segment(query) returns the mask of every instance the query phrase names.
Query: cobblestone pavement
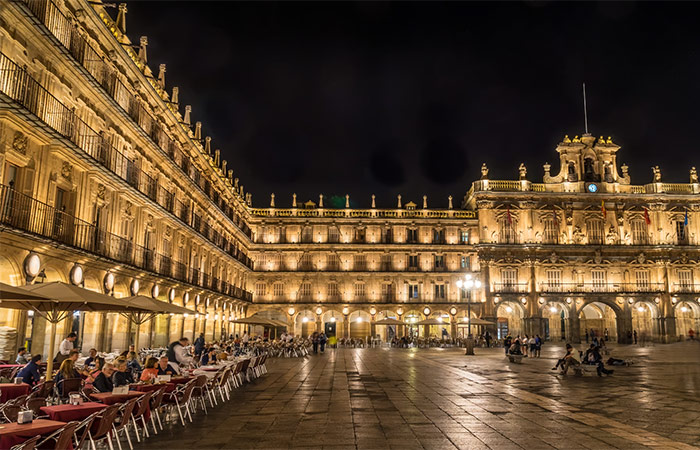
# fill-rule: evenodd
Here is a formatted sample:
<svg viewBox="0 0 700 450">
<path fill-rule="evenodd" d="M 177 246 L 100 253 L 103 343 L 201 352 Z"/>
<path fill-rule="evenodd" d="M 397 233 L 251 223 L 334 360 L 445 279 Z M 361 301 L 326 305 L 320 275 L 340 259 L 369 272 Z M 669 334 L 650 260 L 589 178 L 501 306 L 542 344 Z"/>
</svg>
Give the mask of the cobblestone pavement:
<svg viewBox="0 0 700 450">
<path fill-rule="evenodd" d="M 208 416 L 199 413 L 187 428 L 171 425 L 158 435 L 149 439 L 138 448 L 201 449 L 217 448 L 412 449 L 565 449 L 700 448 L 700 342 L 645 347 L 627 346 L 613 347 L 613 356 L 633 359 L 637 362 L 630 367 L 617 368 L 610 377 L 560 375 L 550 370 L 559 354 L 563 354 L 563 345 L 546 345 L 540 358 L 524 358 L 522 364 L 508 363 L 500 349 L 476 349 L 477 355 L 467 357 L 458 349 L 339 349 L 302 359 L 282 359 L 269 361 L 269 375 L 233 392 L 232 401 L 211 410 Z"/>
</svg>

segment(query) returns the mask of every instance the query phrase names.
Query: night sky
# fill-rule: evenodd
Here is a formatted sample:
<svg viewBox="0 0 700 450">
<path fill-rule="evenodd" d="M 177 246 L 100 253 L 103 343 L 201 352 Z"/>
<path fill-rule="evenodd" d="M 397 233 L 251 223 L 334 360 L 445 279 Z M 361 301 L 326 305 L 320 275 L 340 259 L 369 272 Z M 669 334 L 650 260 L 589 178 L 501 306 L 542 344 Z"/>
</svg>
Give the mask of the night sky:
<svg viewBox="0 0 700 450">
<path fill-rule="evenodd" d="M 566 135 L 583 134 L 582 82 L 587 82 L 589 129 L 594 136 L 609 135 L 620 145 L 619 162 L 627 162 L 634 185 L 651 182 L 651 165 L 660 164 L 665 182 L 687 182 L 690 165 L 700 165 L 698 142 L 700 91 L 700 5 L 689 3 L 464 3 L 308 3 L 128 2 L 127 32 L 135 43 L 141 35 L 149 36 L 149 65 L 157 73 L 159 63 L 167 63 L 167 90 L 180 85 L 180 104 L 193 104 L 193 121 L 203 121 L 203 127 L 253 198 L 254 206 L 268 206 L 270 193 L 275 192 L 278 207 L 291 206 L 291 194 L 296 191 L 299 201 L 350 194 L 353 207 L 369 207 L 371 193 L 376 194 L 378 207 L 394 207 L 397 194 L 420 205 L 426 193 L 431 207 L 446 207 L 448 194 L 455 198 L 455 207 L 478 174 L 482 162 L 489 164 L 491 179 L 517 179 L 517 166 L 524 161 L 531 181 L 542 181 L 542 164 L 549 161 L 558 172 L 558 160 L 554 147 Z"/>
</svg>

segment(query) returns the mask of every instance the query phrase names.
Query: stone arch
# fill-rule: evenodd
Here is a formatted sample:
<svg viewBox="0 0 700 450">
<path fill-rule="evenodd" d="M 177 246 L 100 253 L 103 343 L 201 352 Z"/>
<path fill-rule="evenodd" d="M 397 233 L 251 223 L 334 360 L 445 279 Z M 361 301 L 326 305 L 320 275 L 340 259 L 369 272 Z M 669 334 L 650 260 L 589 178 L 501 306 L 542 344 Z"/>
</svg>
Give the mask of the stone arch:
<svg viewBox="0 0 700 450">
<path fill-rule="evenodd" d="M 695 333 L 697 338 L 698 329 L 700 328 L 700 306 L 697 302 L 689 301 L 680 301 L 675 305 L 674 305 L 676 325 L 676 333 L 681 340 L 689 337 L 689 331 L 692 329 Z"/>
<path fill-rule="evenodd" d="M 626 342 L 625 329 L 620 326 L 623 316 L 623 312 L 617 304 L 613 301 L 594 299 L 582 302 L 577 311 L 579 322 L 579 339 L 589 341 L 592 332 L 594 336 L 601 338 L 605 337 L 607 329 L 607 335 L 610 340 L 621 342 Z"/>
<path fill-rule="evenodd" d="M 660 328 L 659 323 L 661 316 L 659 306 L 652 301 L 648 300 L 638 300 L 631 304 L 632 330 L 637 332 L 637 339 L 643 343 L 649 340 L 659 340 L 660 336 Z"/>
<path fill-rule="evenodd" d="M 423 332 L 419 329 L 422 327 L 414 324 L 426 318 L 420 309 L 412 309 L 405 312 L 402 319 L 406 322 L 406 335 L 411 338 L 416 338 Z"/>
<path fill-rule="evenodd" d="M 356 309 L 348 315 L 349 329 L 349 337 L 357 339 L 365 339 L 370 336 L 371 330 L 371 316 L 368 312 L 361 309 Z"/>
<path fill-rule="evenodd" d="M 566 301 L 555 299 L 550 299 L 539 306 L 540 315 L 543 319 L 543 337 L 548 340 L 555 341 L 571 340 L 571 327 L 570 323 L 571 315 L 571 307 Z"/>
<path fill-rule="evenodd" d="M 19 286 L 24 284 L 25 278 L 23 271 L 21 262 L 17 256 L 17 258 L 7 255 L 0 255 L 0 281 L 13 286 Z M 17 310 L 5 308 L 0 308 L 0 326 L 4 326 L 17 327 L 19 321 L 21 316 L 21 312 Z"/>
<path fill-rule="evenodd" d="M 513 300 L 506 300 L 498 303 L 496 308 L 497 324 L 497 339 L 503 339 L 509 334 L 514 337 L 524 334 L 524 319 L 527 315 L 527 312 L 524 307 L 520 302 Z"/>
<path fill-rule="evenodd" d="M 375 327 L 375 335 L 379 335 L 380 339 L 385 342 L 391 341 L 395 336 L 399 336 L 400 331 L 399 326 L 395 325 L 379 325 Z M 381 309 L 377 308 L 377 312 L 375 316 L 375 321 L 382 320 L 388 318 L 399 319 L 398 314 L 394 311 L 386 309 Z"/>
<path fill-rule="evenodd" d="M 308 337 L 313 334 L 314 331 L 316 331 L 316 314 L 312 310 L 308 309 L 297 311 L 293 318 L 294 328 L 294 335 L 302 337 Z"/>
</svg>

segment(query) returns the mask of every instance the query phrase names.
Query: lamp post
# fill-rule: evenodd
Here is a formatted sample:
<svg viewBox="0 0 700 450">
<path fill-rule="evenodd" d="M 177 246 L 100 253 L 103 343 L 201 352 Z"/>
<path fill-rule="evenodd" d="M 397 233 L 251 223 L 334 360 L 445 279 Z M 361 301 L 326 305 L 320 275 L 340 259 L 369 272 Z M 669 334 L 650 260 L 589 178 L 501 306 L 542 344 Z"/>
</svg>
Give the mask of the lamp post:
<svg viewBox="0 0 700 450">
<path fill-rule="evenodd" d="M 465 274 L 464 278 L 457 280 L 456 285 L 457 283 L 458 288 L 463 289 L 469 293 L 467 297 L 468 313 L 468 332 L 466 350 L 465 355 L 474 355 L 474 344 L 471 329 L 471 302 L 472 292 L 473 292 L 481 288 L 481 281 L 474 278 L 472 274 Z"/>
</svg>

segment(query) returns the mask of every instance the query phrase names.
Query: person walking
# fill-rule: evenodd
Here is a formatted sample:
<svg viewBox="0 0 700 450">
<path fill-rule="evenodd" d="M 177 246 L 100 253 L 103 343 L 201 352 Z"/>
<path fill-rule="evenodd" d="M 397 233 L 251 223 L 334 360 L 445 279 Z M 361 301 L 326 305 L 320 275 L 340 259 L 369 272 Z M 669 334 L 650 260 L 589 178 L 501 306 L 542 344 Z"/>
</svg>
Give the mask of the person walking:
<svg viewBox="0 0 700 450">
<path fill-rule="evenodd" d="M 194 341 L 194 351 L 195 355 L 197 358 L 201 357 L 205 344 L 204 334 L 200 333 L 199 337 Z"/>
<path fill-rule="evenodd" d="M 542 344 L 542 340 L 539 335 L 535 335 L 535 355 L 538 359 L 540 356 Z"/>
<path fill-rule="evenodd" d="M 488 330 L 487 332 L 486 330 L 485 335 L 486 347 L 489 348 L 490 348 L 491 344 L 491 336 Z"/>
<path fill-rule="evenodd" d="M 586 343 L 589 343 L 589 333 L 587 327 L 585 330 L 585 339 Z"/>
<path fill-rule="evenodd" d="M 609 341 L 609 332 L 607 328 L 605 328 L 604 333 L 604 339 L 605 341 Z"/>
<path fill-rule="evenodd" d="M 324 354 L 326 344 L 327 342 L 327 338 L 325 334 L 325 333 L 322 332 L 319 337 L 320 351 L 320 353 Z"/>
<path fill-rule="evenodd" d="M 319 336 L 317 332 L 314 332 L 311 337 L 312 345 L 314 354 L 317 354 L 318 352 L 319 340 L 320 342 Z"/>
<path fill-rule="evenodd" d="M 695 339 L 695 331 L 692 329 L 691 328 L 688 332 L 688 335 L 691 341 L 694 341 Z"/>
<path fill-rule="evenodd" d="M 634 330 L 633 332 L 633 336 L 634 344 L 637 344 L 638 342 L 638 337 L 637 330 Z"/>
<path fill-rule="evenodd" d="M 75 341 L 77 340 L 77 333 L 72 332 L 60 343 L 59 350 L 54 359 L 56 365 L 60 366 L 64 360 L 68 359 L 70 352 L 73 350 Z"/>
</svg>

